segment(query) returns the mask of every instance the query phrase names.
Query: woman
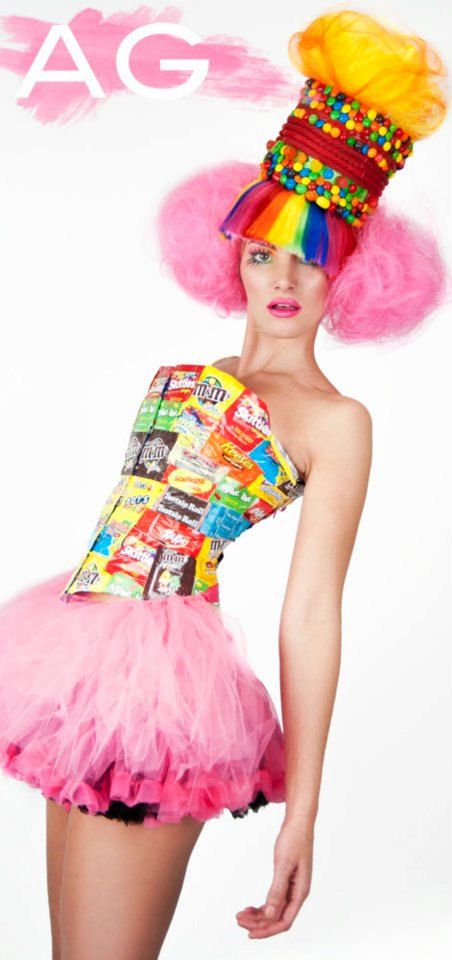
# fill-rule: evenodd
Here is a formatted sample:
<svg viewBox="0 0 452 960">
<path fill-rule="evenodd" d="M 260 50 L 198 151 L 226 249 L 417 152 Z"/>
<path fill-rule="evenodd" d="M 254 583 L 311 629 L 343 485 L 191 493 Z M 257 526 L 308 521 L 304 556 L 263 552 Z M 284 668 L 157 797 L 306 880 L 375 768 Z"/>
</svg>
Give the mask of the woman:
<svg viewBox="0 0 452 960">
<path fill-rule="evenodd" d="M 247 313 L 244 340 L 240 356 L 158 367 L 136 417 L 119 480 L 104 507 L 79 566 L 12 598 L 0 610 L 0 755 L 3 771 L 40 789 L 47 800 L 48 885 L 54 960 L 101 960 L 114 952 L 115 960 L 158 956 L 177 903 L 189 858 L 205 822 L 228 810 L 238 818 L 271 802 L 286 802 L 285 817 L 276 841 L 274 877 L 264 905 L 240 911 L 236 920 L 254 938 L 270 937 L 290 927 L 309 891 L 322 766 L 339 670 L 343 586 L 367 490 L 371 458 L 371 416 L 362 402 L 341 394 L 320 370 L 313 351 L 319 323 L 347 342 L 407 334 L 442 300 L 445 273 L 434 238 L 415 225 L 376 209 L 383 188 L 412 152 L 412 142 L 436 129 L 444 115 L 443 64 L 420 39 L 399 35 L 366 16 L 348 11 L 321 16 L 290 41 L 291 57 L 309 75 L 298 104 L 275 141 L 269 141 L 258 179 L 247 164 L 225 164 L 174 189 L 159 211 L 158 226 L 163 255 L 178 282 L 199 300 L 227 313 Z M 242 654 L 239 625 L 220 608 L 216 571 L 228 543 L 253 526 L 304 495 L 281 615 L 279 640 L 284 738 L 272 700 Z M 391 76 L 390 95 L 385 88 L 383 66 Z"/>
</svg>

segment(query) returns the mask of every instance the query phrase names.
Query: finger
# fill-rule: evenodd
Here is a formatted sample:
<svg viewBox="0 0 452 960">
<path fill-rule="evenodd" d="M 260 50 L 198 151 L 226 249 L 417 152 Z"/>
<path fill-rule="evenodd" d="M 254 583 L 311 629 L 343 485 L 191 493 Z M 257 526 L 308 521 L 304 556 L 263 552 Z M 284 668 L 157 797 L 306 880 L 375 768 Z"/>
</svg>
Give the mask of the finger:
<svg viewBox="0 0 452 960">
<path fill-rule="evenodd" d="M 237 921 L 238 926 L 245 930 L 250 931 L 250 930 L 259 929 L 263 924 L 256 921 L 250 920 L 248 921 Z"/>
<path fill-rule="evenodd" d="M 300 910 L 309 893 L 309 889 L 301 889 L 293 894 L 289 902 L 282 913 L 281 920 L 285 922 L 290 926 Z"/>
<path fill-rule="evenodd" d="M 237 917 L 237 922 L 242 926 L 249 928 L 249 929 L 267 925 L 275 922 L 268 919 L 265 915 L 262 907 L 260 910 L 254 914 L 248 913 L 241 917 Z"/>
<path fill-rule="evenodd" d="M 247 907 L 246 910 L 240 910 L 236 915 L 237 920 L 245 920 L 256 917 L 264 917 L 264 907 Z"/>
<path fill-rule="evenodd" d="M 271 920 L 278 920 L 286 904 L 287 898 L 287 892 L 290 875 L 293 869 L 293 865 L 286 862 L 279 862 L 276 867 L 273 881 L 266 899 L 264 907 L 264 913 L 267 918 Z"/>
<path fill-rule="evenodd" d="M 265 924 L 269 922 L 263 915 L 251 915 L 249 914 L 245 916 L 237 918 L 237 923 L 242 926 L 250 929 L 260 925 Z"/>
<path fill-rule="evenodd" d="M 264 925 L 251 929 L 248 934 L 248 939 L 261 939 L 279 934 L 289 929 L 288 925 L 282 920 L 278 920 L 276 921 L 269 921 Z"/>
<path fill-rule="evenodd" d="M 255 923 L 259 921 L 260 917 L 256 914 L 246 914 L 244 915 L 236 918 L 238 922 L 247 924 L 250 923 Z"/>
</svg>

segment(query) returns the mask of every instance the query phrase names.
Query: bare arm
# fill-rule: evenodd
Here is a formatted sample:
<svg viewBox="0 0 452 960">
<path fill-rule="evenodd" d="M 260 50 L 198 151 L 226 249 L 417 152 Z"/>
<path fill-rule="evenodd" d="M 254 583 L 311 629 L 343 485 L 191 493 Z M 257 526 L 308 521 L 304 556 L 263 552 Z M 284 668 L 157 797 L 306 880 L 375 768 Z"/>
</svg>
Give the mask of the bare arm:
<svg viewBox="0 0 452 960">
<path fill-rule="evenodd" d="M 281 615 L 279 636 L 281 693 L 286 759 L 286 813 L 274 849 L 274 876 L 265 904 L 258 908 L 249 907 L 237 914 L 238 924 L 248 929 L 250 938 L 270 937 L 290 928 L 310 890 L 312 869 L 314 824 L 317 813 L 324 754 L 338 680 L 341 648 L 341 611 L 343 587 L 366 495 L 371 462 L 372 424 L 369 412 L 361 403 L 344 397 L 336 406 L 322 409 L 315 427 L 309 469 Z"/>
<path fill-rule="evenodd" d="M 320 419 L 315 434 L 315 447 L 304 496 L 280 621 L 279 645 L 281 672 L 281 696 L 286 755 L 286 819 L 313 822 L 317 812 L 324 754 L 338 680 L 341 648 L 341 611 L 343 587 L 366 495 L 371 462 L 372 430 L 370 415 L 365 407 L 356 401 L 345 398 L 336 408 Z"/>
</svg>

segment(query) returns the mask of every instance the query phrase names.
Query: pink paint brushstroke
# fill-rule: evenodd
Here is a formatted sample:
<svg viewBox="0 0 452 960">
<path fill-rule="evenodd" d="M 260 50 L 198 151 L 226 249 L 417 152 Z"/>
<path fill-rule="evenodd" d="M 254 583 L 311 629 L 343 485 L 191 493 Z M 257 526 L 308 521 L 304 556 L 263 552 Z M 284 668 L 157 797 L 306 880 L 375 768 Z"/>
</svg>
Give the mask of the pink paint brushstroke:
<svg viewBox="0 0 452 960">
<path fill-rule="evenodd" d="M 267 55 L 254 49 L 242 39 L 223 35 L 214 35 L 193 47 L 178 38 L 163 35 L 142 39 L 131 53 L 130 64 L 133 73 L 140 82 L 157 87 L 174 87 L 187 79 L 187 71 L 161 72 L 158 63 L 162 58 L 209 58 L 209 74 L 196 92 L 202 95 L 267 106 L 290 105 L 295 99 L 299 88 L 282 69 L 270 63 Z M 116 69 L 116 53 L 121 40 L 135 28 L 152 23 L 164 22 L 179 23 L 183 12 L 171 5 L 157 13 L 143 5 L 132 12 L 119 12 L 106 17 L 93 8 L 87 8 L 75 15 L 69 22 L 72 31 L 105 94 L 105 99 L 94 99 L 84 83 L 37 83 L 27 98 L 17 99 L 18 105 L 31 113 L 34 118 L 43 123 L 55 122 L 65 124 L 79 120 L 100 107 L 111 95 L 130 93 L 119 78 Z M 53 23 L 9 14 L 0 18 L 0 30 L 8 35 L 8 43 L 22 44 L 22 51 L 0 45 L 0 66 L 22 77 L 26 75 Z M 46 65 L 46 69 L 74 69 L 74 62 L 60 39 Z"/>
</svg>

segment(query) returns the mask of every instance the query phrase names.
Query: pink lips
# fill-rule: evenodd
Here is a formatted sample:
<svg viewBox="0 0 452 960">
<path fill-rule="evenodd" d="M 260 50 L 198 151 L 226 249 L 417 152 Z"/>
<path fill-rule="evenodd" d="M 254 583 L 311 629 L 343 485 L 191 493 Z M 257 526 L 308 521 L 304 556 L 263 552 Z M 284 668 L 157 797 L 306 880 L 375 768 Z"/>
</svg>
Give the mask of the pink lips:
<svg viewBox="0 0 452 960">
<path fill-rule="evenodd" d="M 267 307 L 272 314 L 272 315 L 282 317 L 293 316 L 301 310 L 300 304 L 294 298 L 275 298 L 267 304 Z"/>
</svg>

